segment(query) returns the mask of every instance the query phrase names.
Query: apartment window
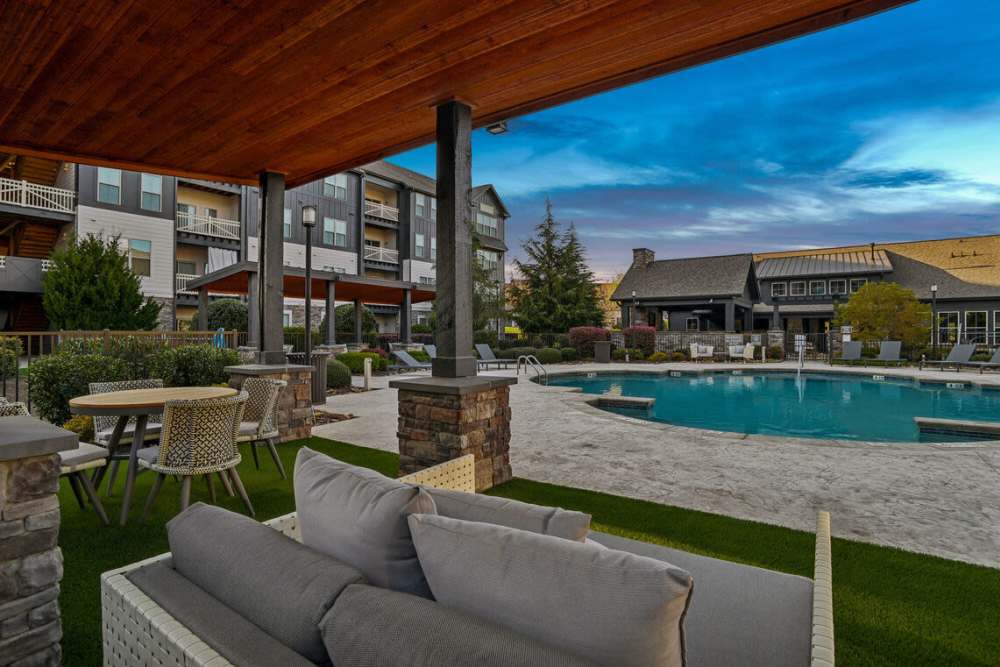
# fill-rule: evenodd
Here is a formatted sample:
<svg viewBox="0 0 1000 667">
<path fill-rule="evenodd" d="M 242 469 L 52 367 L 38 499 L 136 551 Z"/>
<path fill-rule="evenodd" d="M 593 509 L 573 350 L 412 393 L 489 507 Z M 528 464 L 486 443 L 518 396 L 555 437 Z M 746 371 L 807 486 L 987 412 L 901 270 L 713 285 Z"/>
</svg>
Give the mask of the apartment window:
<svg viewBox="0 0 1000 667">
<path fill-rule="evenodd" d="M 789 283 L 789 292 L 791 296 L 802 296 L 806 295 L 806 285 L 805 281 L 794 281 Z"/>
<path fill-rule="evenodd" d="M 176 263 L 176 273 L 184 275 L 196 275 L 197 273 L 196 263 L 192 261 L 182 261 L 178 260 Z"/>
<path fill-rule="evenodd" d="M 416 215 L 427 218 L 429 211 L 428 200 L 429 198 L 425 195 L 418 192 L 415 196 L 415 209 Z"/>
<path fill-rule="evenodd" d="M 284 208 L 283 213 L 283 237 L 289 240 L 292 236 L 292 212 L 291 208 Z"/>
<path fill-rule="evenodd" d="M 959 312 L 954 312 L 946 311 L 937 313 L 938 325 L 938 343 L 954 343 L 958 341 L 959 319 Z"/>
<path fill-rule="evenodd" d="M 1000 311 L 993 311 L 993 339 L 992 343 L 995 344 L 1000 338 Z"/>
<path fill-rule="evenodd" d="M 324 217 L 323 222 L 323 244 L 341 247 L 347 247 L 347 221 L 329 217 Z"/>
<path fill-rule="evenodd" d="M 986 343 L 987 326 L 987 311 L 965 311 L 965 332 L 966 342 L 973 343 Z"/>
<path fill-rule="evenodd" d="M 861 278 L 859 279 L 850 279 L 850 292 L 854 293 L 860 290 L 864 285 L 868 283 L 868 279 Z"/>
<path fill-rule="evenodd" d="M 292 310 L 284 310 L 282 316 L 283 327 L 290 327 L 292 324 Z"/>
<path fill-rule="evenodd" d="M 194 205 L 182 203 L 177 203 L 176 207 L 177 209 L 178 220 L 188 223 L 192 223 L 197 215 L 197 209 Z"/>
<path fill-rule="evenodd" d="M 415 236 L 415 255 L 419 257 L 423 257 L 425 253 L 425 235 L 418 232 Z"/>
<path fill-rule="evenodd" d="M 436 219 L 437 209 L 437 202 L 435 197 L 429 197 L 431 212 L 431 217 Z"/>
<path fill-rule="evenodd" d="M 847 281 L 844 279 L 836 279 L 834 280 L 830 280 L 829 286 L 829 290 L 831 295 L 842 295 L 847 293 Z"/>
<path fill-rule="evenodd" d="M 162 210 L 162 176 L 143 173 L 141 176 L 141 190 L 140 205 L 142 209 L 158 212 Z"/>
<path fill-rule="evenodd" d="M 323 187 L 325 196 L 342 200 L 346 200 L 347 196 L 347 174 L 337 174 L 325 178 Z"/>
<path fill-rule="evenodd" d="M 498 237 L 498 226 L 495 207 L 486 203 L 480 203 L 477 213 L 477 231 L 492 237 Z"/>
<path fill-rule="evenodd" d="M 432 259 L 436 258 L 436 250 L 437 248 L 436 237 L 431 237 L 431 257 Z"/>
<path fill-rule="evenodd" d="M 132 271 L 137 275 L 147 277 L 151 275 L 151 241 L 147 240 L 131 239 L 128 242 L 129 265 Z"/>
<path fill-rule="evenodd" d="M 498 265 L 498 257 L 495 252 L 479 249 L 481 250 L 477 250 L 477 258 L 482 266 L 492 272 L 496 272 Z"/>
<path fill-rule="evenodd" d="M 818 281 L 810 281 L 809 287 L 809 291 L 810 295 L 815 296 L 822 296 L 826 295 L 826 281 L 820 280 Z"/>
<path fill-rule="evenodd" d="M 110 204 L 121 205 L 121 184 L 122 174 L 121 170 L 100 167 L 98 170 L 98 188 L 97 197 L 99 202 Z"/>
<path fill-rule="evenodd" d="M 696 317 L 690 317 L 686 319 L 686 331 L 699 331 L 699 319 Z"/>
<path fill-rule="evenodd" d="M 205 216 L 208 218 L 218 218 L 218 210 L 214 208 L 206 207 L 205 210 Z"/>
<path fill-rule="evenodd" d="M 431 276 L 419 276 L 419 283 L 425 285 L 435 285 L 435 278 Z"/>
<path fill-rule="evenodd" d="M 771 297 L 783 297 L 787 295 L 787 283 L 781 282 L 776 282 L 771 284 Z"/>
</svg>

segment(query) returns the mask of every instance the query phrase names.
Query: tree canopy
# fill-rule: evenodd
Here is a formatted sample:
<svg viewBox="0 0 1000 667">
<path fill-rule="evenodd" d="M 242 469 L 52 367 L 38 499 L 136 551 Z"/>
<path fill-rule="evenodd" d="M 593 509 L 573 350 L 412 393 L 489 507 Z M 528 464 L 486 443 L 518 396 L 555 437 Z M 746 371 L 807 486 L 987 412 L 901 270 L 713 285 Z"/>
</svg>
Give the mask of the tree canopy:
<svg viewBox="0 0 1000 667">
<path fill-rule="evenodd" d="M 534 237 L 521 244 L 528 261 L 514 261 L 522 279 L 512 283 L 510 291 L 513 304 L 512 315 L 522 330 L 533 333 L 542 332 L 564 332 L 575 326 L 602 326 L 604 317 L 592 272 L 588 268 L 583 247 L 572 224 L 564 231 L 553 215 L 551 202 L 546 200 L 545 218 L 536 226 Z"/>
<path fill-rule="evenodd" d="M 248 308 L 246 304 L 236 299 L 220 299 L 210 303 L 207 310 L 208 330 L 214 330 L 221 328 L 227 330 L 248 331 Z"/>
<path fill-rule="evenodd" d="M 149 330 L 157 327 L 160 304 L 142 294 L 140 277 L 130 269 L 128 255 L 119 248 L 119 237 L 104 238 L 99 236 L 89 235 L 57 250 L 51 256 L 52 265 L 43 275 L 43 307 L 51 325 L 56 329 L 75 330 Z"/>
<path fill-rule="evenodd" d="M 846 303 L 839 306 L 833 322 L 835 326 L 849 325 L 853 327 L 852 335 L 856 340 L 867 341 L 898 340 L 907 346 L 926 345 L 930 338 L 931 311 L 929 306 L 918 301 L 913 292 L 891 282 L 869 282 L 856 292 Z"/>
<path fill-rule="evenodd" d="M 343 304 L 336 307 L 335 314 L 335 325 L 336 334 L 354 332 L 354 304 Z M 377 323 L 372 313 L 368 307 L 364 306 L 362 312 L 362 332 L 366 334 L 377 332 Z M 326 331 L 328 313 L 325 312 L 321 322 L 320 331 Z"/>
</svg>

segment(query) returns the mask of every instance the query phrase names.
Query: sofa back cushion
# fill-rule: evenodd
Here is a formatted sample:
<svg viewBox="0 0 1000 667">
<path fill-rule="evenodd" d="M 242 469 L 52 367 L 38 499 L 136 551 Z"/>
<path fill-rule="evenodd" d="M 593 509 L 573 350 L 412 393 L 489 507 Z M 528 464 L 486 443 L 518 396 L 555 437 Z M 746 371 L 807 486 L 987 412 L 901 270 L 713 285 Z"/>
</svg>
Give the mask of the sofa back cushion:
<svg viewBox="0 0 1000 667">
<path fill-rule="evenodd" d="M 302 545 L 271 528 L 246 517 L 217 507 L 196 503 L 167 523 L 167 531 L 174 567 L 180 574 L 279 641 L 313 662 L 322 663 L 328 658 L 317 626 L 345 586 L 365 581 L 363 575 L 356 569 Z"/>
<path fill-rule="evenodd" d="M 587 514 L 558 508 L 541 506 L 505 498 L 447 490 L 429 488 L 425 489 L 434 500 L 438 515 L 461 520 L 483 522 L 576 541 L 584 541 L 589 531 L 591 517 Z"/>
<path fill-rule="evenodd" d="M 690 574 L 666 562 L 592 545 L 484 523 L 462 521 L 434 515 L 411 515 L 408 520 L 424 574 L 437 601 L 447 607 L 498 623 L 552 647 L 604 664 L 624 666 L 641 665 L 681 666 L 684 660 L 682 621 L 693 589 Z"/>
<path fill-rule="evenodd" d="M 506 667 L 514 664 L 523 667 L 582 667 L 595 664 L 568 653 L 547 646 L 507 628 L 460 612 L 423 598 L 365 585 L 355 585 L 347 588 L 321 623 L 322 636 L 335 667 L 369 667 L 373 665 L 402 665 L 435 667 L 441 665 L 474 665 L 478 667 Z"/>
<path fill-rule="evenodd" d="M 424 490 L 386 477 L 372 470 L 347 464 L 307 448 L 301 448 L 297 455 L 294 477 L 295 502 L 303 544 L 355 567 L 374 585 L 427 597 L 430 593 L 419 563 L 407 523 L 409 513 L 435 513 L 434 501 Z"/>
</svg>

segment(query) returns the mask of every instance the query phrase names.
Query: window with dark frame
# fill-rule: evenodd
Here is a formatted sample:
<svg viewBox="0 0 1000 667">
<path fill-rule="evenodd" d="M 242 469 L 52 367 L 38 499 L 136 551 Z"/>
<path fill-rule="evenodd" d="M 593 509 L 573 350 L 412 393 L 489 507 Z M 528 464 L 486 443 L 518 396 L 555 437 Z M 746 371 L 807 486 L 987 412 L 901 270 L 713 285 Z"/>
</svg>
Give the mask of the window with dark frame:
<svg viewBox="0 0 1000 667">
<path fill-rule="evenodd" d="M 867 278 L 856 278 L 850 280 L 850 292 L 855 293 L 861 289 L 865 285 L 869 282 Z"/>
<path fill-rule="evenodd" d="M 809 286 L 809 292 L 811 296 L 826 296 L 826 291 L 827 285 L 825 280 L 816 280 L 814 281 L 810 281 Z"/>
<path fill-rule="evenodd" d="M 842 295 L 847 293 L 847 281 L 844 279 L 832 279 L 829 284 L 829 291 L 831 295 Z"/>
<path fill-rule="evenodd" d="M 97 197 L 98 201 L 107 204 L 119 205 L 122 203 L 121 194 L 122 171 L 118 169 L 99 167 L 97 171 L 98 182 Z"/>
<path fill-rule="evenodd" d="M 783 297 L 787 295 L 787 283 L 783 282 L 776 282 L 771 284 L 771 297 Z"/>
<path fill-rule="evenodd" d="M 158 175 L 142 173 L 140 179 L 140 187 L 141 191 L 140 202 L 140 207 L 145 210 L 160 212 L 162 209 L 162 177 Z"/>
<path fill-rule="evenodd" d="M 331 197 L 341 200 L 346 200 L 347 196 L 346 192 L 347 188 L 347 174 L 336 174 L 324 178 L 324 182 L 323 186 L 324 196 Z"/>
<path fill-rule="evenodd" d="M 133 239 L 129 239 L 128 246 L 129 265 L 131 270 L 138 276 L 149 277 L 151 274 L 151 241 L 147 240 Z"/>
<path fill-rule="evenodd" d="M 690 317 L 686 319 L 686 331 L 699 331 L 699 319 L 695 317 Z"/>
<path fill-rule="evenodd" d="M 283 211 L 283 237 L 289 240 L 292 236 L 292 209 L 286 207 Z"/>
<path fill-rule="evenodd" d="M 789 292 L 790 296 L 802 296 L 806 295 L 806 281 L 793 281 L 789 283 Z"/>
</svg>

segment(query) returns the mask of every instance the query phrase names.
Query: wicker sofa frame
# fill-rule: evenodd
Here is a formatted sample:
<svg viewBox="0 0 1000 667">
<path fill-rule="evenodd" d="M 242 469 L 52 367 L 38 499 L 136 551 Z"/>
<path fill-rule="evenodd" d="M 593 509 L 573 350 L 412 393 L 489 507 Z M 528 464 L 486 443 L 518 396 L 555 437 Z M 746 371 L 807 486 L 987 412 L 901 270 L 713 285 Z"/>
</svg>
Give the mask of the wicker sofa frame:
<svg viewBox="0 0 1000 667">
<path fill-rule="evenodd" d="M 131 667 L 135 665 L 160 665 L 172 667 L 235 667 L 232 663 L 214 650 L 130 582 L 125 575 L 132 570 L 171 557 L 166 553 L 107 572 L 101 575 L 102 623 L 104 661 L 105 667 Z M 828 512 L 819 512 L 816 533 L 816 551 L 813 593 L 811 667 L 833 667 L 834 653 L 830 519 Z M 466 456 L 399 478 L 404 482 L 471 493 L 475 493 L 475 472 L 473 455 Z M 294 539 L 301 540 L 297 517 L 294 512 L 265 522 L 269 526 Z"/>
</svg>

